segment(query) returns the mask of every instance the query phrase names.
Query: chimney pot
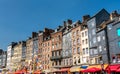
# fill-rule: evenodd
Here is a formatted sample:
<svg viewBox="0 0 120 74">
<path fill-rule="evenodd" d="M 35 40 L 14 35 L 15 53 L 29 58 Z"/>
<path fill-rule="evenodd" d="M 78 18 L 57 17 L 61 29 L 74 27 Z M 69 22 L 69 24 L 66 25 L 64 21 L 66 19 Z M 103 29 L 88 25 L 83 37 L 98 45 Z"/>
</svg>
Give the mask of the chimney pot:
<svg viewBox="0 0 120 74">
<path fill-rule="evenodd" d="M 83 22 L 87 21 L 90 17 L 90 15 L 84 15 L 82 19 Z"/>
<path fill-rule="evenodd" d="M 111 20 L 114 19 L 114 18 L 119 16 L 118 12 L 117 11 L 113 11 L 110 15 L 110 18 Z"/>
</svg>

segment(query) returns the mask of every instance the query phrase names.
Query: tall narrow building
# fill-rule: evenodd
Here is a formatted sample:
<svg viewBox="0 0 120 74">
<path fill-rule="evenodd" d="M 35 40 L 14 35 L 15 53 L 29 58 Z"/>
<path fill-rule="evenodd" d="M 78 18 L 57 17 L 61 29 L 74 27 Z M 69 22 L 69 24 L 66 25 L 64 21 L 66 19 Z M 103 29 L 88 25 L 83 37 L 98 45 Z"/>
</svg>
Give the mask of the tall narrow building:
<svg viewBox="0 0 120 74">
<path fill-rule="evenodd" d="M 55 31 L 51 29 L 45 28 L 44 31 L 39 33 L 38 41 L 39 43 L 39 48 L 38 46 L 39 50 L 39 54 L 37 55 L 39 55 L 39 59 L 41 63 L 41 69 L 45 72 L 50 72 L 50 69 L 52 66 L 50 58 L 52 56 L 51 49 L 52 51 L 51 37 L 51 33 Z"/>
<path fill-rule="evenodd" d="M 14 52 L 14 48 L 13 50 L 14 46 L 18 43 L 15 42 L 12 42 L 9 46 L 8 44 L 7 51 L 7 69 L 11 70 L 9 69 L 11 69 L 12 57 Z"/>
<path fill-rule="evenodd" d="M 52 70 L 56 70 L 61 68 L 62 66 L 62 26 L 59 26 L 56 30 L 55 28 L 55 32 L 51 33 L 51 42 L 52 46 L 51 48 L 52 50 L 51 49 L 52 55 L 50 58 L 52 62 Z"/>
<path fill-rule="evenodd" d="M 70 68 L 72 65 L 72 61 L 73 63 L 72 58 L 72 35 L 71 31 L 72 27 L 72 20 L 68 20 L 66 21 L 68 22 L 64 21 L 64 27 L 63 25 L 64 28 L 63 33 L 62 46 L 62 58 L 63 56 L 62 67 L 65 68 Z"/>
<path fill-rule="evenodd" d="M 89 35 L 89 41 L 90 55 L 90 60 L 91 64 L 98 64 L 99 63 L 99 59 L 100 57 L 98 53 L 99 53 L 98 45 L 97 36 L 97 32 L 96 34 L 97 30 L 97 26 L 98 28 L 102 22 L 103 24 L 103 21 L 105 21 L 109 19 L 109 13 L 104 9 L 102 9 L 102 10 L 97 13 L 97 14 L 90 18 L 87 22 L 88 30 L 88 35 L 89 33 L 88 37 Z"/>
<path fill-rule="evenodd" d="M 21 41 L 16 45 L 15 45 L 13 49 L 14 49 L 14 52 L 12 58 L 12 66 L 11 66 L 13 70 L 18 69 L 25 65 L 25 61 L 26 53 L 25 55 L 26 47 L 26 42 L 25 41 Z"/>
</svg>

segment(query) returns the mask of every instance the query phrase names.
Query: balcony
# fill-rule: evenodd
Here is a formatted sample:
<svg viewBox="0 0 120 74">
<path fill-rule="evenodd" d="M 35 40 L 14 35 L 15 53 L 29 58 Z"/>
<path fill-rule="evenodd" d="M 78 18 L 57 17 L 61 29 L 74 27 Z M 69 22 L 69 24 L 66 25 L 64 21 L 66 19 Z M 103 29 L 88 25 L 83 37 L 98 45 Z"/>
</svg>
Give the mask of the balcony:
<svg viewBox="0 0 120 74">
<path fill-rule="evenodd" d="M 61 60 L 62 59 L 62 55 L 58 56 L 53 56 L 49 59 L 52 61 L 57 60 Z"/>
</svg>

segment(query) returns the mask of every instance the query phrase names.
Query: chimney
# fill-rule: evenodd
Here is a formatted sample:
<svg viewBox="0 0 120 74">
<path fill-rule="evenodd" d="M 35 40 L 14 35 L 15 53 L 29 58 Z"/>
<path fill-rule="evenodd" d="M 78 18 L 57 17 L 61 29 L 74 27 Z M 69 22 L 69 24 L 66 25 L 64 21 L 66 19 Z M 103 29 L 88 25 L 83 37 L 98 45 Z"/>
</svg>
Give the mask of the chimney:
<svg viewBox="0 0 120 74">
<path fill-rule="evenodd" d="M 44 28 L 44 32 L 48 32 L 50 30 L 48 28 Z"/>
<path fill-rule="evenodd" d="M 32 32 L 32 38 L 37 37 L 38 33 L 34 32 Z"/>
<path fill-rule="evenodd" d="M 118 11 L 113 11 L 110 15 L 110 19 L 113 20 L 114 18 L 119 16 L 120 15 L 116 12 Z"/>
<path fill-rule="evenodd" d="M 64 23 L 64 27 L 68 26 L 67 25 L 65 20 Z"/>
<path fill-rule="evenodd" d="M 83 22 L 87 21 L 90 17 L 90 15 L 84 15 L 82 18 L 82 22 Z"/>
<path fill-rule="evenodd" d="M 58 28 L 61 29 L 63 27 L 59 25 Z"/>
<path fill-rule="evenodd" d="M 70 26 L 72 24 L 72 20 L 68 19 L 67 22 Z"/>
</svg>

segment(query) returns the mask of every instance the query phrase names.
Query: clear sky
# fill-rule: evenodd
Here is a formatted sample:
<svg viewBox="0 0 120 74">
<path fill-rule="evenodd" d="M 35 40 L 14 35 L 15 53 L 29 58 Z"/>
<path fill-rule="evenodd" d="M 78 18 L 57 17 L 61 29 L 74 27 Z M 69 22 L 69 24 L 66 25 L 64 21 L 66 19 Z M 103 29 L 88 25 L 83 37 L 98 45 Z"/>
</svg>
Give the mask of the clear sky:
<svg viewBox="0 0 120 74">
<path fill-rule="evenodd" d="M 74 21 L 81 20 L 83 15 L 90 14 L 91 16 L 95 14 L 103 8 L 104 8 L 109 12 L 113 12 L 111 11 L 118 10 L 120 13 L 120 0 L 0 0 L 0 48 L 6 50 L 8 45 L 13 41 L 17 41 L 26 40 L 30 35 L 31 37 L 31 32 L 36 31 L 42 30 L 46 27 L 50 28 L 55 29 L 57 26 L 62 24 L 64 20 L 71 19 Z"/>
</svg>

